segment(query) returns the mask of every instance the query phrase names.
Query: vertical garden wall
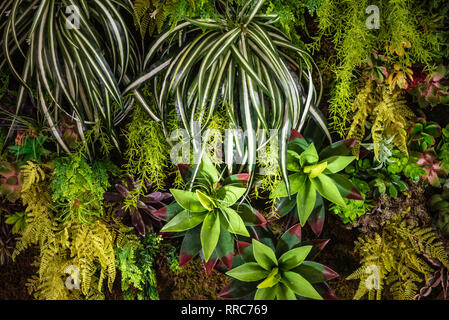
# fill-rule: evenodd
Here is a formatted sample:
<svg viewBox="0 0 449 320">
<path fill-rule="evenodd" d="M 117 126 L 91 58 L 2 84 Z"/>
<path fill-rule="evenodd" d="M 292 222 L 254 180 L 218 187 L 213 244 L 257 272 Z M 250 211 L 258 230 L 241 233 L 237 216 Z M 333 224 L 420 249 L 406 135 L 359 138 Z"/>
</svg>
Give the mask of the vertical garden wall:
<svg viewBox="0 0 449 320">
<path fill-rule="evenodd" d="M 0 4 L 0 268 L 0 299 L 72 300 L 77 299 L 254 299 L 258 300 L 337 299 L 417 300 L 447 298 L 449 259 L 449 53 L 448 2 L 440 0 L 412 1 L 382 0 L 250 0 L 3 0 Z"/>
</svg>

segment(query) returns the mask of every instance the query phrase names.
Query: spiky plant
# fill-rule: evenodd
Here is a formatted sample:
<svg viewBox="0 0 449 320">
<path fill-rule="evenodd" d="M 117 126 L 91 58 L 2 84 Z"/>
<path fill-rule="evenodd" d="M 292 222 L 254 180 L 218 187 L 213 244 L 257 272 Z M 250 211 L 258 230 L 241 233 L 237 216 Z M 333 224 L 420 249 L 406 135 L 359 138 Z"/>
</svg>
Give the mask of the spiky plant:
<svg viewBox="0 0 449 320">
<path fill-rule="evenodd" d="M 169 193 L 157 192 L 149 192 L 152 186 L 148 183 L 144 185 L 139 181 L 136 181 L 131 175 L 125 175 L 125 182 L 121 181 L 115 184 L 116 192 L 106 192 L 104 195 L 104 200 L 119 203 L 115 210 L 116 215 L 123 218 L 128 213 L 130 214 L 132 223 L 139 235 L 145 237 L 146 231 L 146 226 L 151 226 L 154 224 L 161 226 L 159 217 L 153 215 L 153 212 L 166 206 L 166 205 L 163 201 L 173 196 Z"/>
<path fill-rule="evenodd" d="M 148 52 L 144 60 L 144 69 L 148 70 L 156 53 L 163 49 L 163 55 L 158 57 L 158 66 L 143 75 L 127 87 L 125 94 L 154 78 L 155 109 L 147 110 L 153 119 L 162 122 L 165 128 L 173 99 L 181 125 L 188 133 L 191 138 L 196 138 L 205 129 L 219 105 L 224 106 L 234 128 L 242 128 L 247 132 L 246 138 L 240 141 L 236 135 L 231 135 L 230 141 L 236 140 L 236 149 L 252 176 L 256 163 L 256 155 L 258 135 L 262 130 L 278 129 L 280 140 L 279 156 L 281 164 L 281 171 L 288 186 L 286 163 L 286 145 L 291 128 L 301 131 L 309 116 L 313 117 L 322 129 L 327 132 L 325 121 L 316 107 L 319 103 L 321 96 L 321 90 L 316 90 L 311 72 L 315 64 L 308 53 L 293 45 L 289 40 L 274 24 L 280 18 L 275 14 L 263 14 L 259 11 L 266 0 L 250 0 L 243 5 L 226 1 L 215 1 L 218 13 L 209 19 L 185 18 L 183 22 L 160 36 Z M 233 170 L 233 143 L 228 143 L 227 162 L 230 174 Z M 197 143 L 193 142 L 194 149 L 199 153 L 202 149 Z M 195 126 L 200 123 L 200 130 Z M 201 161 L 197 161 L 197 169 Z"/>
<path fill-rule="evenodd" d="M 128 0 L 94 0 L 90 1 L 74 0 L 35 0 L 31 1 L 19 0 L 4 0 L 0 5 L 0 33 L 4 36 L 0 40 L 0 67 L 7 66 L 20 82 L 16 105 L 16 114 L 19 113 L 28 96 L 36 102 L 58 143 L 67 152 L 71 152 L 57 123 L 63 114 L 74 120 L 82 140 L 86 142 L 84 131 L 93 125 L 100 124 L 115 146 L 119 148 L 114 126 L 122 120 L 132 102 L 132 97 L 124 97 L 121 90 L 139 70 L 139 58 L 138 45 L 124 20 L 122 13 L 132 14 L 132 3 Z"/>
<path fill-rule="evenodd" d="M 263 216 L 246 202 L 244 196 L 249 177 L 249 174 L 239 174 L 223 177 L 224 171 L 220 172 L 212 163 L 209 156 L 204 156 L 196 180 L 193 185 L 192 192 L 178 189 L 170 189 L 176 202 L 153 213 L 163 220 L 168 221 L 160 231 L 164 233 L 180 233 L 184 236 L 179 257 L 179 265 L 182 266 L 199 253 L 204 263 L 206 274 L 210 273 L 219 260 L 229 269 L 231 266 L 234 253 L 234 246 L 235 240 L 238 236 L 249 237 L 250 235 L 248 230 L 255 226 L 265 225 L 266 221 Z M 193 176 L 193 168 L 184 166 L 184 179 L 187 184 Z"/>
<path fill-rule="evenodd" d="M 287 230 L 277 241 L 273 241 L 273 235 L 266 231 L 259 234 L 260 242 L 254 239 L 250 243 L 243 241 L 238 241 L 238 250 L 240 255 L 235 257 L 232 269 L 225 274 L 235 278 L 220 292 L 220 297 L 225 299 L 266 300 L 292 300 L 309 298 L 310 299 L 335 299 L 335 295 L 325 282 L 339 276 L 336 272 L 324 265 L 313 261 L 320 252 L 326 245 L 329 240 L 319 239 L 312 241 L 301 241 L 301 224 L 296 224 Z"/>
</svg>

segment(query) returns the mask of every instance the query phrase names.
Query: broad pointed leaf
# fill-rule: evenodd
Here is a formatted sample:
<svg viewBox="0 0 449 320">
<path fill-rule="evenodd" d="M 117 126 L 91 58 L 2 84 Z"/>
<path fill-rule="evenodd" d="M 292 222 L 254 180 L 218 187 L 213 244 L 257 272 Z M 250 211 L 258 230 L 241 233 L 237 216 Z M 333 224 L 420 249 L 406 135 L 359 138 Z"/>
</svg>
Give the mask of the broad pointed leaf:
<svg viewBox="0 0 449 320">
<path fill-rule="evenodd" d="M 179 258 L 179 266 L 183 266 L 187 263 L 200 252 L 201 248 L 201 244 L 200 235 L 201 228 L 202 227 L 198 226 L 194 228 L 187 231 L 183 239 L 180 251 Z"/>
<path fill-rule="evenodd" d="M 342 170 L 357 158 L 354 156 L 331 156 L 333 157 L 326 158 L 325 161 L 327 162 L 327 166 L 325 172 L 330 173 L 336 173 Z"/>
<path fill-rule="evenodd" d="M 196 190 L 195 192 L 199 200 L 203 207 L 209 211 L 213 210 L 216 205 L 213 199 L 204 193 L 199 190 Z"/>
<path fill-rule="evenodd" d="M 234 206 L 233 208 L 243 220 L 245 225 L 248 226 L 264 226 L 267 222 L 264 216 L 259 212 L 246 203 L 242 203 L 237 206 Z"/>
<path fill-rule="evenodd" d="M 318 154 L 315 147 L 313 143 L 311 144 L 310 144 L 306 150 L 300 154 L 300 159 L 299 159 L 301 167 L 303 167 L 307 165 L 311 165 L 316 164 L 319 160 Z"/>
<path fill-rule="evenodd" d="M 290 270 L 301 275 L 309 282 L 312 284 L 318 283 L 330 280 L 338 277 L 339 275 L 334 271 L 326 266 L 316 262 L 312 261 L 305 261 L 295 268 Z"/>
<path fill-rule="evenodd" d="M 229 207 L 236 203 L 245 193 L 247 188 L 243 188 L 230 185 L 228 185 L 221 187 L 217 192 L 220 206 L 225 207 Z"/>
<path fill-rule="evenodd" d="M 214 252 L 212 256 L 222 261 L 228 270 L 232 267 L 232 263 L 234 255 L 234 238 L 225 228 L 221 227 L 220 232 L 220 236 L 216 247 Z"/>
<path fill-rule="evenodd" d="M 241 173 L 243 174 L 238 174 L 232 175 L 224 179 L 223 183 L 224 187 L 226 185 L 232 185 L 238 187 L 246 187 L 248 183 L 250 176 L 250 175 L 246 173 Z"/>
<path fill-rule="evenodd" d="M 303 185 L 306 178 L 306 176 L 300 173 L 294 173 L 296 174 L 289 175 L 288 178 L 290 185 L 290 189 L 291 195 L 293 195 L 297 193 L 299 189 Z M 289 195 L 286 188 L 285 182 L 282 181 L 271 193 L 270 195 L 270 199 L 288 197 Z"/>
<path fill-rule="evenodd" d="M 209 212 L 205 218 L 201 230 L 201 241 L 204 257 L 207 263 L 214 250 L 217 244 L 219 238 L 220 232 L 220 220 L 216 212 Z"/>
<path fill-rule="evenodd" d="M 328 176 L 333 180 L 339 191 L 342 196 L 348 199 L 353 200 L 364 200 L 359 190 L 356 185 L 352 183 L 349 179 L 344 176 L 340 174 L 333 174 Z"/>
<path fill-rule="evenodd" d="M 334 180 L 323 174 L 321 174 L 315 178 L 310 180 L 315 188 L 323 197 L 336 204 L 346 207 L 346 205 L 337 187 L 334 182 Z"/>
<path fill-rule="evenodd" d="M 176 189 L 170 189 L 170 191 L 175 199 L 177 203 L 185 209 L 194 212 L 205 212 L 206 208 L 203 206 L 198 198 L 197 194 L 193 192 Z"/>
<path fill-rule="evenodd" d="M 152 215 L 159 220 L 162 220 L 167 221 L 171 219 L 177 215 L 179 213 L 185 210 L 183 207 L 181 207 L 178 203 L 174 203 L 152 212 Z"/>
<path fill-rule="evenodd" d="M 283 273 L 282 283 L 289 287 L 292 291 L 301 296 L 307 298 L 322 300 L 322 298 L 316 290 L 305 278 L 298 274 L 291 271 L 288 271 Z"/>
<path fill-rule="evenodd" d="M 279 270 L 278 268 L 274 268 L 270 273 L 265 280 L 260 283 L 257 287 L 259 289 L 274 287 L 281 279 L 281 275 L 279 274 Z"/>
<path fill-rule="evenodd" d="M 254 239 L 252 241 L 254 257 L 259 265 L 266 270 L 271 271 L 271 269 L 278 265 L 278 263 L 275 255 L 272 249 L 264 244 Z"/>
<path fill-rule="evenodd" d="M 249 237 L 250 236 L 247 230 L 244 222 L 237 212 L 234 209 L 230 208 L 221 208 L 220 211 L 220 221 L 224 228 L 230 232 L 234 234 L 236 234 Z"/>
<path fill-rule="evenodd" d="M 301 225 L 298 223 L 287 230 L 281 237 L 278 241 L 276 248 L 276 255 L 279 257 L 286 252 L 290 250 L 301 243 L 301 234 L 302 232 Z"/>
<path fill-rule="evenodd" d="M 207 214 L 203 212 L 197 213 L 199 212 L 192 212 L 185 210 L 178 214 L 165 225 L 161 230 L 161 232 L 180 232 L 188 230 L 193 228 L 204 221 Z"/>
<path fill-rule="evenodd" d="M 202 159 L 201 163 L 199 167 L 199 171 L 206 174 L 211 178 L 213 183 L 217 183 L 219 180 L 219 175 L 217 170 L 215 166 L 208 155 L 204 155 Z"/>
<path fill-rule="evenodd" d="M 226 287 L 222 289 L 218 296 L 223 299 L 242 299 L 247 297 L 258 288 L 257 287 L 258 282 L 244 282 L 234 279 L 232 279 L 232 281 Z"/>
<path fill-rule="evenodd" d="M 325 216 L 325 208 L 323 199 L 321 195 L 317 192 L 316 195 L 316 200 L 314 208 L 312 212 L 307 221 L 312 230 L 317 237 L 321 234 L 324 224 Z"/>
<path fill-rule="evenodd" d="M 304 226 L 313 210 L 315 206 L 317 192 L 315 188 L 309 179 L 307 179 L 304 184 L 299 190 L 297 194 L 297 206 L 298 214 L 300 221 L 301 225 Z"/>
<path fill-rule="evenodd" d="M 327 147 L 326 147 L 320 151 L 319 155 L 320 159 L 325 159 L 334 156 L 349 156 L 351 153 L 352 148 L 354 147 L 357 140 L 358 139 L 352 138 L 350 139 L 342 140 L 334 143 Z"/>
<path fill-rule="evenodd" d="M 287 286 L 282 283 L 279 283 L 276 287 L 276 295 L 278 300 L 296 300 L 296 297 L 294 291 L 292 290 Z"/>
<path fill-rule="evenodd" d="M 271 286 L 273 287 L 258 288 L 255 295 L 254 300 L 274 300 L 276 293 L 277 287 L 275 286 Z"/>
<path fill-rule="evenodd" d="M 311 250 L 313 246 L 303 246 L 291 250 L 287 252 L 286 252 L 279 258 L 278 263 L 279 261 L 279 266 L 284 270 L 290 270 L 298 266 L 304 261 Z"/>
<path fill-rule="evenodd" d="M 273 208 L 271 213 L 270 214 L 267 218 L 270 222 L 275 221 L 283 217 L 291 212 L 296 205 L 297 201 L 298 200 L 294 197 L 289 198 L 287 197 L 282 197 L 284 198 L 276 199 L 276 200 L 274 204 L 274 208 Z"/>
<path fill-rule="evenodd" d="M 320 163 L 307 166 L 304 167 L 303 172 L 308 175 L 309 178 L 311 179 L 315 178 L 325 171 L 325 170 L 327 167 L 327 162 L 322 162 Z"/>
<path fill-rule="evenodd" d="M 258 281 L 264 279 L 268 276 L 269 272 L 261 267 L 258 263 L 254 262 L 249 262 L 237 267 L 232 269 L 225 273 L 229 276 L 241 281 L 248 282 Z"/>
</svg>

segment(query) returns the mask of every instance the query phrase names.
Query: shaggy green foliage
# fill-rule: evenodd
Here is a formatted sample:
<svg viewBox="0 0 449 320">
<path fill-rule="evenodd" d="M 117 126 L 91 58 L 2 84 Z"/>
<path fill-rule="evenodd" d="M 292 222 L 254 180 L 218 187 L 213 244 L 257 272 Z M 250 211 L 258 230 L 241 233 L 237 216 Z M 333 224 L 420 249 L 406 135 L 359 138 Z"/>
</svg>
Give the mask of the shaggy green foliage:
<svg viewBox="0 0 449 320">
<path fill-rule="evenodd" d="M 128 124 L 124 133 L 126 137 L 128 146 L 124 154 L 127 161 L 124 167 L 128 173 L 138 178 L 145 185 L 147 182 L 152 184 L 156 190 L 162 190 L 165 186 L 165 179 L 169 163 L 169 146 L 166 141 L 162 128 L 160 124 L 147 117 L 146 113 L 140 107 L 136 105 L 129 124 Z M 146 190 L 141 189 L 143 193 Z"/>
<path fill-rule="evenodd" d="M 369 185 L 365 183 L 356 183 L 357 181 L 355 178 L 353 181 L 357 186 L 364 200 L 358 200 L 344 199 L 346 205 L 345 207 L 335 204 L 331 204 L 329 208 L 330 210 L 341 218 L 344 224 L 353 223 L 355 219 L 363 215 L 371 210 L 374 206 L 366 201 L 366 193 L 370 191 Z"/>
<path fill-rule="evenodd" d="M 353 223 L 355 219 L 363 215 L 367 212 L 373 208 L 373 206 L 360 200 L 345 200 L 346 204 L 346 207 L 344 207 L 333 204 L 330 206 L 330 210 L 340 217 L 344 224 Z"/>
<path fill-rule="evenodd" d="M 26 137 L 24 145 L 19 145 L 9 146 L 8 149 L 16 158 L 23 156 L 23 161 L 27 162 L 29 160 L 34 160 L 41 163 L 41 157 L 48 154 L 52 153 L 43 146 L 48 137 L 43 136 L 39 136 L 35 138 L 30 137 Z"/>
<path fill-rule="evenodd" d="M 366 128 L 370 128 L 370 136 L 373 142 L 373 148 L 376 159 L 380 161 L 380 148 L 382 140 L 391 138 L 393 143 L 403 154 L 408 155 L 407 144 L 407 130 L 411 119 L 414 118 L 414 114 L 407 106 L 401 91 L 397 90 L 392 92 L 384 86 L 376 86 L 373 81 L 367 81 L 365 87 L 360 91 L 355 100 L 352 107 L 353 114 L 353 121 L 346 138 L 356 138 L 357 141 L 353 151 L 357 158 L 359 155 L 361 141 L 365 140 L 365 134 Z"/>
<path fill-rule="evenodd" d="M 188 18 L 199 17 L 204 19 L 213 18 L 218 14 L 217 7 L 222 7 L 227 4 L 234 2 L 241 4 L 245 4 L 244 0 L 227 0 L 221 2 L 213 0 L 135 0 L 133 5 L 134 17 L 134 22 L 143 37 L 147 34 L 151 36 L 156 32 L 160 34 L 164 27 L 168 27 L 172 28 L 179 24 L 183 19 Z M 275 13 L 279 16 L 278 23 L 284 32 L 294 43 L 299 45 L 303 44 L 297 31 L 297 27 L 307 31 L 305 18 L 306 10 L 311 14 L 317 11 L 322 4 L 324 0 L 306 0 L 302 1 L 286 0 L 272 0 L 263 5 L 262 11 L 267 14 Z"/>
<path fill-rule="evenodd" d="M 373 198 L 377 198 L 383 194 L 388 194 L 391 198 L 396 198 L 400 192 L 405 192 L 408 188 L 408 184 L 404 181 L 406 176 L 417 182 L 426 173 L 414 162 L 409 163 L 408 160 L 413 158 L 402 157 L 401 159 L 405 160 L 405 164 L 402 160 L 392 158 L 391 163 L 386 167 L 375 167 L 379 163 L 374 160 L 367 158 L 358 161 L 353 165 L 347 167 L 345 171 L 350 177 L 352 181 L 358 185 L 362 183 L 373 190 Z"/>
<path fill-rule="evenodd" d="M 128 235 L 122 238 L 116 250 L 116 258 L 118 262 L 118 267 L 121 272 L 121 287 L 126 300 L 133 300 L 137 298 L 139 300 L 159 300 L 157 289 L 156 276 L 153 265 L 154 259 L 159 250 L 159 244 L 162 238 L 153 233 L 148 233 L 141 243 L 135 235 Z"/>
<path fill-rule="evenodd" d="M 110 212 L 89 225 L 81 222 L 77 218 L 64 222 L 60 222 L 58 208 L 53 203 L 51 195 L 50 179 L 53 168 L 47 164 L 39 165 L 29 161 L 22 169 L 24 180 L 21 194 L 21 198 L 26 208 L 27 224 L 17 244 L 13 259 L 30 246 L 34 245 L 39 247 L 38 274 L 32 277 L 27 285 L 29 293 L 34 293 L 34 298 L 47 300 L 76 299 L 84 298 L 93 299 L 100 299 L 104 298 L 102 291 L 104 279 L 111 291 L 116 272 L 113 248 L 118 235 L 129 232 L 129 229 L 111 218 Z M 79 290 L 69 290 L 66 286 L 66 280 L 71 273 L 74 280 L 73 285 L 79 285 Z M 67 186 L 73 190 L 73 184 Z"/>
<path fill-rule="evenodd" d="M 77 216 L 80 221 L 87 224 L 92 223 L 95 219 L 103 214 L 103 195 L 110 185 L 109 181 L 108 171 L 116 171 L 112 163 L 104 162 L 95 162 L 90 166 L 80 153 L 69 158 L 59 158 L 54 162 L 55 167 L 51 184 L 52 194 L 52 199 L 62 211 L 61 217 L 63 221 L 69 221 L 73 216 Z"/>
<path fill-rule="evenodd" d="M 311 15 L 318 10 L 322 4 L 324 0 L 303 0 L 299 1 L 291 0 L 272 0 L 266 3 L 266 13 L 275 13 L 279 15 L 279 23 L 284 33 L 297 45 L 304 46 L 303 40 L 302 42 L 297 31 L 298 29 L 303 30 L 308 34 L 307 26 L 305 18 L 307 10 Z"/>
<path fill-rule="evenodd" d="M 167 250 L 167 262 L 169 265 L 170 270 L 176 274 L 177 275 L 181 274 L 184 270 L 179 264 L 179 256 L 176 251 L 176 249 L 174 246 L 170 246 Z"/>
</svg>

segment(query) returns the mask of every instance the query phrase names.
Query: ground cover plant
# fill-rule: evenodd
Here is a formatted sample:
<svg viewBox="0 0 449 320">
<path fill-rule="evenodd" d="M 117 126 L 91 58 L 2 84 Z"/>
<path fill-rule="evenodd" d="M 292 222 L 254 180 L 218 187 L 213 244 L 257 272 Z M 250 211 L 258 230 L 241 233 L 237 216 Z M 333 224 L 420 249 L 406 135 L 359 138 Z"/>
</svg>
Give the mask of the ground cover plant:
<svg viewBox="0 0 449 320">
<path fill-rule="evenodd" d="M 449 4 L 444 1 L 345 0 L 101 0 L 5 0 L 0 3 L 0 233 L 0 299 L 79 300 L 119 299 L 134 300 L 187 299 L 322 300 L 331 299 L 423 300 L 447 298 L 449 258 Z"/>
</svg>

